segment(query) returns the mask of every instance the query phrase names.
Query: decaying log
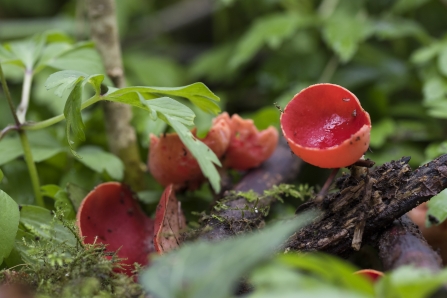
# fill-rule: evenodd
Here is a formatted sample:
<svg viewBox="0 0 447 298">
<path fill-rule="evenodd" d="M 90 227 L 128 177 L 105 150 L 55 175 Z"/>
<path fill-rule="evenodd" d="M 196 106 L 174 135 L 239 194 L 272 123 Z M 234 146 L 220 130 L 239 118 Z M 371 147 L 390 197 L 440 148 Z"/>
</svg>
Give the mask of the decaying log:
<svg viewBox="0 0 447 298">
<path fill-rule="evenodd" d="M 271 204 L 273 200 L 268 198 L 260 200 L 257 202 L 249 202 L 244 198 L 236 198 L 225 202 L 227 209 L 218 211 L 213 211 L 210 218 L 205 220 L 200 238 L 212 241 L 220 240 L 252 229 L 260 225 L 263 220 L 263 214 L 259 211 Z M 245 176 L 241 180 L 233 189 L 237 191 L 247 191 L 252 190 L 259 194 L 275 185 L 292 181 L 298 174 L 302 161 L 290 152 L 288 145 L 284 142 L 280 142 L 277 148 L 271 157 L 258 168 L 251 171 Z"/>
<path fill-rule="evenodd" d="M 381 258 L 383 266 L 386 271 L 406 265 L 412 265 L 419 268 L 426 268 L 435 272 L 441 269 L 441 257 L 429 246 L 416 225 L 411 221 L 407 215 L 405 215 L 394 221 L 391 226 L 379 236 L 378 244 L 379 252 L 379 257 Z"/>
<path fill-rule="evenodd" d="M 392 224 L 394 220 L 401 217 L 410 210 L 434 196 L 447 187 L 447 155 L 444 155 L 412 171 L 408 164 L 410 157 L 405 157 L 398 161 L 393 161 L 376 168 L 368 175 L 359 180 L 352 179 L 349 175 L 339 178 L 336 184 L 341 191 L 328 195 L 319 203 L 312 200 L 302 205 L 298 211 L 311 208 L 317 208 L 322 211 L 321 215 L 310 225 L 291 236 L 286 243 L 286 249 L 305 251 L 322 251 L 339 255 L 346 255 L 353 250 L 351 246 L 355 228 L 360 222 L 365 221 L 363 239 L 369 239 L 378 233 L 382 232 Z"/>
</svg>

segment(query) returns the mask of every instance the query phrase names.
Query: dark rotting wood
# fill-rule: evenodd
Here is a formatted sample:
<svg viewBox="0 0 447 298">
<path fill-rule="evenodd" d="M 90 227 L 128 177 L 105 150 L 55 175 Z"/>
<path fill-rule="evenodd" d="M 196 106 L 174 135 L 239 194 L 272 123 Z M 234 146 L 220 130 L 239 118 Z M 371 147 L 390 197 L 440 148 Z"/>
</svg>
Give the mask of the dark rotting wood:
<svg viewBox="0 0 447 298">
<path fill-rule="evenodd" d="M 312 251 L 322 251 L 343 256 L 352 252 L 351 244 L 355 228 L 360 220 L 365 219 L 364 239 L 369 239 L 382 232 L 396 220 L 415 207 L 431 198 L 447 187 L 447 155 L 444 155 L 412 171 L 408 164 L 410 157 L 387 163 L 370 171 L 369 178 L 374 182 L 370 191 L 366 186 L 367 179 L 352 179 L 348 174 L 337 180 L 336 184 L 340 191 L 325 197 L 323 201 L 319 204 L 312 200 L 299 207 L 298 213 L 304 209 L 317 208 L 324 212 L 313 223 L 293 235 L 288 239 L 285 248 L 289 250 Z"/>
<path fill-rule="evenodd" d="M 211 217 L 204 222 L 202 231 L 200 238 L 212 241 L 216 241 L 248 231 L 261 225 L 264 217 L 262 213 L 257 211 L 269 206 L 273 201 L 273 199 L 268 198 L 255 202 L 249 202 L 244 198 L 234 198 L 236 199 L 224 202 L 228 209 L 211 212 Z M 248 191 L 252 190 L 260 195 L 266 190 L 276 185 L 293 181 L 298 174 L 301 166 L 303 162 L 296 156 L 290 153 L 290 149 L 284 140 L 281 140 L 273 155 L 259 167 L 250 171 L 241 180 L 233 189 L 236 191 Z"/>
<path fill-rule="evenodd" d="M 440 270 L 442 267 L 441 257 L 429 246 L 416 225 L 411 221 L 407 215 L 405 215 L 394 221 L 391 226 L 379 236 L 378 244 L 379 256 L 381 259 L 385 270 L 391 270 L 406 265 L 412 265 L 419 268 L 426 268 L 435 272 Z"/>
</svg>

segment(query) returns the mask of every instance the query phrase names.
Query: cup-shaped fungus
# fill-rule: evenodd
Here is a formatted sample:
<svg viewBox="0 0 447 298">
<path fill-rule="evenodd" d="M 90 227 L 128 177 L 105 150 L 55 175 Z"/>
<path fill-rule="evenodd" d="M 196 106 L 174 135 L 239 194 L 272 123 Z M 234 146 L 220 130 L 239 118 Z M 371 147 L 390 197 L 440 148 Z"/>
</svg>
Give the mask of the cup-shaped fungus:
<svg viewBox="0 0 447 298">
<path fill-rule="evenodd" d="M 365 277 L 369 280 L 373 282 L 377 282 L 380 278 L 384 276 L 383 272 L 372 269 L 365 269 L 357 271 L 354 274 L 360 275 Z"/>
<path fill-rule="evenodd" d="M 150 136 L 150 148 L 148 162 L 149 170 L 154 177 L 161 185 L 165 186 L 172 184 L 179 186 L 187 186 L 190 188 L 196 188 L 204 178 L 198 163 L 183 143 L 176 133 L 164 134 L 159 138 L 153 135 Z M 212 127 L 205 138 L 199 139 L 209 147 L 216 155 L 219 159 L 224 154 L 228 147 L 230 140 L 230 127 L 228 122 L 222 116 L 214 118 Z M 195 136 L 195 129 L 193 133 Z"/>
<path fill-rule="evenodd" d="M 235 114 L 230 118 L 226 112 L 223 115 L 230 124 L 231 130 L 231 138 L 229 146 L 225 154 L 223 164 L 227 167 L 239 170 L 247 170 L 258 166 L 272 155 L 278 143 L 278 133 L 276 129 L 271 126 L 264 130 L 258 131 L 252 119 L 242 119 L 239 115 Z"/>
<path fill-rule="evenodd" d="M 154 221 L 143 213 L 135 197 L 128 187 L 120 183 L 114 182 L 109 182 L 98 185 L 93 191 L 91 191 L 81 203 L 77 216 L 77 223 L 80 232 L 80 236 L 84 237 L 83 242 L 88 244 L 99 243 L 103 243 L 107 245 L 106 249 L 111 252 L 116 251 L 119 258 L 123 258 L 122 263 L 133 266 L 134 262 L 143 265 L 148 264 L 148 257 L 149 253 L 154 252 L 153 238 L 154 230 Z M 124 272 L 131 276 L 132 267 L 125 267 Z"/>
<path fill-rule="evenodd" d="M 367 150 L 369 146 L 371 125 L 369 114 L 362 108 L 356 96 L 348 90 L 338 85 L 324 83 L 313 85 L 296 94 L 286 107 L 281 116 L 281 125 L 283 133 L 292 151 L 302 159 L 311 164 L 323 168 L 339 168 L 349 166 L 356 162 Z"/>
</svg>

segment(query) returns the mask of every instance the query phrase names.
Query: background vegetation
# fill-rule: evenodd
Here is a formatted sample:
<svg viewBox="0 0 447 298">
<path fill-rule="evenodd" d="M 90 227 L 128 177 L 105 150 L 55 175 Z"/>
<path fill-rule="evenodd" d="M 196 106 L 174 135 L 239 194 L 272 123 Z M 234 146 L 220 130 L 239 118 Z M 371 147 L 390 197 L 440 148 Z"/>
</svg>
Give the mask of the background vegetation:
<svg viewBox="0 0 447 298">
<path fill-rule="evenodd" d="M 342 85 L 357 95 L 363 106 L 371 115 L 373 127 L 368 157 L 379 163 L 411 155 L 411 165 L 415 167 L 447 152 L 446 132 L 447 104 L 447 2 L 443 0 L 225 0 L 174 0 L 154 1 L 116 0 L 125 68 L 128 85 L 174 87 L 201 81 L 220 97 L 222 110 L 253 118 L 259 129 L 273 125 L 279 128 L 279 113 L 274 103 L 284 107 L 292 97 L 304 87 L 320 82 L 329 82 Z M 45 89 L 44 83 L 50 74 L 59 69 L 73 69 L 92 74 L 104 72 L 94 48 L 77 43 L 89 39 L 84 0 L 0 0 L 0 42 L 5 43 L 50 30 L 61 30 L 68 36 L 63 40 L 74 49 L 70 54 L 48 64 L 34 77 L 28 119 L 38 121 L 62 113 L 65 102 Z M 81 160 L 72 155 L 66 143 L 64 125 L 58 125 L 29 135 L 42 185 L 53 184 L 65 188 L 68 182 L 88 191 L 102 181 L 119 180 L 122 175 L 122 166 L 107 153 L 107 143 L 101 108 L 95 107 L 83 113 L 86 129 L 86 142 L 73 144 L 88 158 Z M 0 187 L 20 204 L 31 204 L 34 198 L 25 162 L 18 158 L 16 145 L 4 141 L 0 142 L 0 165 L 5 177 L 0 183 Z M 135 110 L 133 122 L 138 132 L 141 157 L 146 162 L 148 146 L 148 133 L 163 133 L 168 127 L 161 121 L 152 122 L 147 113 Z M 183 198 L 187 210 L 203 211 L 212 196 L 206 187 Z M 158 201 L 162 188 L 147 174 L 147 189 L 139 194 L 149 213 Z M 19 103 L 23 76 L 14 66 L 4 66 L 13 98 Z M 328 173 L 307 165 L 299 178 L 300 183 L 318 184 Z M 0 129 L 14 122 L 1 92 L 0 97 Z M 200 133 L 205 133 L 212 117 L 191 106 L 197 115 L 196 122 Z M 273 214 L 293 212 L 296 201 L 280 206 Z M 441 211 L 436 216 L 443 221 L 447 214 Z M 83 58 L 85 63 L 72 63 Z M 198 220 L 187 213 L 191 220 Z"/>
</svg>

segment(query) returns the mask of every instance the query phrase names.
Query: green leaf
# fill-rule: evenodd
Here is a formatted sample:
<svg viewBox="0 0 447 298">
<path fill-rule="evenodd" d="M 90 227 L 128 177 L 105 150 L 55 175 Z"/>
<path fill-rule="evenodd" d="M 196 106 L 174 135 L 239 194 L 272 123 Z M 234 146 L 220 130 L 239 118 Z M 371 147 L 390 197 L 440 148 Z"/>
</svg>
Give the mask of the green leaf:
<svg viewBox="0 0 447 298">
<path fill-rule="evenodd" d="M 141 103 L 136 93 L 141 93 L 145 99 L 153 99 L 168 96 L 176 96 L 185 98 L 191 101 L 195 105 L 206 112 L 216 114 L 220 111 L 220 107 L 215 103 L 221 100 L 202 83 L 195 83 L 193 84 L 181 87 L 170 88 L 162 87 L 130 87 L 114 90 L 106 95 L 106 99 L 126 103 L 141 108 L 145 108 Z"/>
<path fill-rule="evenodd" d="M 258 19 L 241 38 L 236 48 L 233 52 L 233 56 L 229 62 L 231 68 L 236 68 L 249 60 L 266 44 L 270 46 L 271 48 L 276 49 L 287 39 L 291 37 L 299 28 L 303 28 L 315 23 L 315 18 L 309 15 L 302 15 L 294 13 L 276 13 Z"/>
<path fill-rule="evenodd" d="M 34 69 L 34 66 L 40 55 L 44 46 L 45 42 L 45 34 L 37 34 L 31 38 L 20 41 L 13 42 L 7 45 L 8 49 L 13 57 L 9 63 L 14 63 L 14 64 L 23 66 L 26 70 L 31 71 Z"/>
<path fill-rule="evenodd" d="M 360 43 L 368 37 L 373 32 L 373 28 L 368 20 L 357 17 L 344 13 L 338 13 L 329 18 L 324 25 L 323 30 L 323 37 L 325 41 L 334 51 L 340 58 L 343 63 L 348 62 L 353 57 L 357 50 Z"/>
<path fill-rule="evenodd" d="M 374 290 L 370 282 L 360 276 L 352 274 L 358 269 L 353 266 L 333 256 L 319 253 L 315 253 L 313 254 L 308 254 L 304 255 L 296 254 L 286 254 L 278 257 L 279 261 L 284 264 L 303 271 L 310 275 L 323 280 L 327 283 L 340 287 L 353 290 L 357 292 L 371 295 L 374 294 Z"/>
<path fill-rule="evenodd" d="M 79 149 L 78 153 L 82 158 L 78 160 L 89 168 L 96 172 L 103 174 L 105 172 L 112 178 L 116 180 L 122 180 L 124 173 L 124 166 L 122 162 L 119 158 L 112 154 L 105 151 L 98 147 L 92 146 L 84 146 Z"/>
<path fill-rule="evenodd" d="M 179 136 L 181 140 L 198 162 L 204 176 L 208 178 L 215 192 L 218 193 L 220 190 L 220 176 L 215 167 L 214 164 L 221 166 L 221 164 L 219 160 L 211 149 L 206 146 L 203 142 L 194 137 L 190 130 L 180 122 L 177 121 L 169 116 L 165 116 L 168 124 L 172 126 Z"/>
<path fill-rule="evenodd" d="M 6 164 L 7 163 L 17 158 L 22 155 L 23 155 L 23 149 L 22 149 L 20 141 L 18 137 L 6 137 L 1 140 L 0 141 L 0 165 Z"/>
<path fill-rule="evenodd" d="M 44 131 L 36 131 L 28 133 L 30 145 L 31 145 L 31 151 L 35 162 L 40 162 L 45 160 L 63 151 L 63 147 L 50 135 Z M 5 164 L 23 155 L 23 149 L 18 136 L 8 137 L 0 140 L 0 165 Z"/>
<path fill-rule="evenodd" d="M 194 122 L 195 114 L 191 109 L 177 101 L 172 99 L 168 97 L 163 97 L 150 100 L 145 100 L 139 92 L 138 94 L 141 104 L 145 106 L 150 113 L 151 119 L 155 121 L 159 118 L 166 122 L 168 121 L 166 117 L 169 117 L 185 125 L 189 126 L 193 126 Z"/>
<path fill-rule="evenodd" d="M 57 210 L 61 210 L 63 214 L 65 219 L 70 220 L 74 220 L 76 216 L 76 213 L 72 204 L 71 200 L 69 199 L 67 191 L 63 190 L 59 186 L 55 185 L 45 185 L 41 187 L 42 195 L 50 198 L 54 199 L 55 203 L 54 205 Z"/>
<path fill-rule="evenodd" d="M 418 8 L 426 3 L 430 1 L 431 0 L 399 0 L 393 5 L 392 10 L 393 12 L 398 13 L 403 13 L 414 10 Z"/>
<path fill-rule="evenodd" d="M 36 236 L 46 239 L 53 239 L 59 243 L 65 242 L 69 245 L 76 245 L 76 239 L 71 231 L 66 228 L 58 221 L 54 220 L 54 212 L 47 209 L 41 207 L 28 205 L 23 205 L 20 211 L 20 223 L 22 224 L 26 231 Z"/>
<path fill-rule="evenodd" d="M 68 183 L 66 187 L 67 193 L 68 193 L 68 197 L 73 205 L 76 212 L 77 212 L 82 201 L 86 196 L 89 193 L 86 190 L 72 183 Z M 157 197 L 160 198 L 161 196 Z"/>
<path fill-rule="evenodd" d="M 446 220 L 447 218 L 447 190 L 444 190 L 429 200 L 427 206 L 428 204 L 428 210 L 426 215 L 426 219 L 425 223 L 426 227 L 429 227 L 435 224 L 440 224 Z M 432 220 L 429 220 L 433 217 L 436 219 L 438 223 Z"/>
<path fill-rule="evenodd" d="M 395 39 L 410 36 L 419 37 L 425 39 L 429 39 L 427 34 L 422 27 L 418 23 L 413 20 L 395 17 L 387 17 L 377 21 L 374 25 L 374 31 L 377 36 L 382 39 Z"/>
<path fill-rule="evenodd" d="M 7 194 L 0 189 L 0 253 L 0 266 L 2 263 L 4 258 L 8 257 L 10 253 L 13 248 L 16 235 L 18 228 L 20 214 L 19 213 L 19 208 L 16 202 Z"/>
<path fill-rule="evenodd" d="M 85 141 L 84 125 L 81 114 L 82 93 L 83 83 L 82 85 L 83 77 L 79 77 L 74 83 L 74 87 L 68 97 L 64 109 L 64 114 L 66 121 L 66 132 L 68 143 L 73 155 L 78 156 L 74 150 L 73 146 L 74 142 L 72 139 L 71 134 L 73 133 L 74 137 L 81 141 Z"/>
<path fill-rule="evenodd" d="M 259 263 L 270 258 L 279 245 L 292 233 L 301 228 L 317 215 L 313 212 L 308 212 L 293 220 L 279 223 L 260 232 L 233 238 L 216 243 L 211 243 L 202 241 L 184 245 L 178 250 L 162 256 L 153 260 L 150 267 L 140 275 L 140 282 L 148 292 L 159 298 L 184 297 L 209 298 L 211 292 L 214 298 L 223 298 L 230 297 L 240 278 L 246 274 Z"/>
<path fill-rule="evenodd" d="M 438 288 L 447 282 L 447 270 L 443 270 L 435 273 L 428 269 L 422 268 L 416 268 L 412 266 L 403 266 L 389 273 L 383 277 L 375 284 L 376 292 L 379 297 L 403 297 L 422 298 L 427 297 Z"/>
<path fill-rule="evenodd" d="M 438 42 L 433 42 L 427 46 L 420 48 L 413 53 L 410 58 L 411 62 L 415 64 L 421 64 L 426 63 L 438 55 L 438 54 L 442 48 L 442 44 Z"/>
<path fill-rule="evenodd" d="M 438 66 L 439 70 L 443 75 L 447 77 L 447 43 L 445 43 L 444 46 L 439 54 L 438 59 Z"/>
<path fill-rule="evenodd" d="M 4 177 L 4 175 L 1 169 L 0 170 L 0 184 L 3 179 Z"/>
<path fill-rule="evenodd" d="M 58 96 L 61 97 L 67 90 L 71 90 L 76 82 L 82 77 L 83 79 L 89 75 L 85 73 L 77 71 L 68 70 L 66 71 L 62 71 L 56 72 L 50 75 L 46 81 L 44 86 L 49 90 L 55 88 L 57 89 L 53 92 Z"/>
<path fill-rule="evenodd" d="M 392 135 L 395 131 L 395 123 L 392 119 L 388 118 L 386 118 L 377 123 L 374 124 L 374 129 L 371 131 L 370 144 L 373 147 L 379 148 L 383 146 L 385 143 L 386 139 Z"/>
</svg>

